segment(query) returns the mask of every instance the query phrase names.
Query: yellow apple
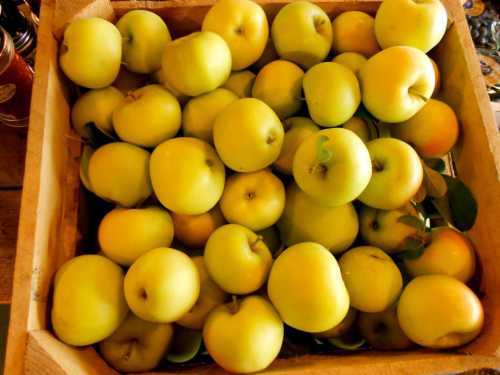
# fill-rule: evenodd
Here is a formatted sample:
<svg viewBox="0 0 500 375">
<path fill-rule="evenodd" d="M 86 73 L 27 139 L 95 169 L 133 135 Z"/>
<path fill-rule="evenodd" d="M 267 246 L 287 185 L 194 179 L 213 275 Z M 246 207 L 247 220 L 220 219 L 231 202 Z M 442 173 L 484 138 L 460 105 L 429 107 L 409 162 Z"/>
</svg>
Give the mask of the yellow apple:
<svg viewBox="0 0 500 375">
<path fill-rule="evenodd" d="M 200 278 L 195 264 L 185 253 L 171 248 L 161 247 L 147 252 L 139 257 L 128 270 L 125 276 L 123 286 L 127 303 L 132 311 L 141 319 L 153 322 L 168 323 L 176 321 L 189 311 L 195 304 L 199 296 L 200 286 Z"/>
<path fill-rule="evenodd" d="M 354 241 L 358 233 L 358 218 L 355 210 L 352 204 L 350 203 L 334 207 L 325 206 L 320 204 L 301 190 L 297 185 L 293 183 L 287 187 L 285 209 L 278 223 L 282 239 L 286 246 L 308 241 L 319 243 L 335 254 L 340 253 L 348 249 Z"/>
<path fill-rule="evenodd" d="M 423 176 L 423 172 L 420 158 L 413 148 L 404 142 L 393 138 L 378 138 L 367 143 L 367 147 L 371 157 L 373 167 L 373 171 L 371 179 L 368 185 L 359 197 L 360 201 L 371 207 L 388 210 L 400 208 L 409 202 L 412 197 L 416 194 L 422 182 Z"/>
<path fill-rule="evenodd" d="M 354 200 L 361 194 L 370 181 L 372 170 L 370 155 L 367 148 L 361 139 L 351 131 L 340 128 L 322 130 L 304 140 L 296 152 L 293 164 L 293 173 L 295 180 L 301 189 L 316 200 L 320 205 L 335 206 L 341 206 Z"/>
<path fill-rule="evenodd" d="M 270 273 L 267 289 L 270 300 L 278 311 L 284 322 L 294 328 L 308 332 L 322 332 L 330 329 L 339 324 L 347 314 L 349 307 L 349 296 L 343 281 L 338 264 L 334 257 L 326 248 L 319 244 L 311 242 L 305 242 L 291 246 L 283 251 L 275 261 Z"/>
<path fill-rule="evenodd" d="M 481 303 L 473 291 L 464 284 L 453 277 L 442 275 L 424 275 L 411 280 L 401 294 L 397 310 L 399 324 L 406 335 L 413 341 L 422 346 L 440 349 L 450 348 L 462 345 L 474 339 L 481 331 L 484 319 L 483 309 Z"/>
<path fill-rule="evenodd" d="M 205 142 L 195 138 L 185 137 L 179 137 L 167 141 L 158 146 L 151 155 L 150 170 L 153 188 L 156 195 L 162 204 L 170 210 L 180 214 L 197 215 L 207 212 L 216 205 L 223 192 L 225 179 L 225 168 L 212 146 Z"/>
<path fill-rule="evenodd" d="M 171 324 L 165 323 L 156 323 L 145 321 L 130 313 L 125 320 L 111 336 L 107 338 L 99 344 L 100 352 L 106 361 L 116 370 L 122 372 L 142 372 L 151 370 L 156 367 L 160 363 L 172 340 L 173 334 L 173 328 Z"/>
<path fill-rule="evenodd" d="M 115 109 L 113 113 L 113 126 L 118 136 L 123 140 L 129 143 L 144 147 L 154 147 L 166 140 L 176 135 L 181 125 L 181 109 L 178 101 L 171 93 L 160 85 L 155 84 L 145 86 L 128 94 L 125 99 Z"/>
<path fill-rule="evenodd" d="M 190 96 L 197 96 L 211 91 L 222 85 L 229 77 L 231 70 L 231 52 L 227 44 L 222 37 L 215 33 L 208 31 L 202 31 L 193 33 L 170 42 L 166 44 L 162 59 L 162 72 L 166 83 L 182 94 Z"/>
<path fill-rule="evenodd" d="M 88 138 L 90 134 L 86 126 L 90 124 L 94 124 L 98 128 L 104 132 L 109 134 L 113 132 L 112 117 L 112 113 L 124 99 L 124 95 L 117 89 L 113 87 L 108 87 L 101 89 L 89 90 L 78 98 L 71 110 L 71 118 L 72 124 L 76 131 L 84 138 Z"/>
<path fill-rule="evenodd" d="M 414 0 L 384 0 L 378 10 L 375 19 L 375 34 L 378 42 L 382 48 L 403 45 L 418 48 L 424 52 L 427 52 L 437 45 L 444 35 L 446 31 L 448 20 L 446 9 L 440 0 L 412 1 Z"/>
<path fill-rule="evenodd" d="M 123 293 L 123 272 L 121 268 L 110 260 L 100 255 L 82 255 L 71 259 L 62 265 L 56 274 L 54 284 L 54 289 L 51 318 L 53 328 L 59 339 L 68 344 L 78 346 L 84 346 L 96 343 L 111 335 L 118 327 L 127 315 L 128 308 Z"/>
<path fill-rule="evenodd" d="M 59 63 L 61 68 L 68 78 L 75 83 L 81 86 L 92 89 L 103 88 L 111 85 L 117 76 L 120 68 L 122 53 L 122 46 L 121 36 L 119 30 L 111 23 L 102 18 L 94 17 L 88 17 L 75 20 L 71 22 L 64 32 L 64 36 L 59 55 Z"/>
<path fill-rule="evenodd" d="M 356 134 L 362 141 L 366 143 L 371 140 L 372 136 L 371 132 L 366 123 L 361 117 L 354 116 L 343 124 L 343 128 L 350 130 Z"/>
<path fill-rule="evenodd" d="M 174 230 L 172 219 L 167 211 L 158 207 L 149 207 L 145 208 L 129 209 L 117 208 L 107 213 L 101 221 L 98 230 L 98 239 L 100 247 L 105 256 L 118 263 L 125 266 L 129 266 L 140 256 L 149 250 L 161 247 L 169 247 L 172 241 L 174 234 Z"/>
<path fill-rule="evenodd" d="M 283 6 L 274 19 L 272 24 L 271 31 L 272 41 L 279 56 L 283 59 L 294 62 L 306 69 L 324 60 L 330 51 L 332 43 L 332 30 L 330 21 L 328 15 L 318 6 L 307 1 L 296 1 Z"/>
<path fill-rule="evenodd" d="M 251 97 L 252 89 L 256 77 L 255 73 L 248 70 L 233 72 L 228 79 L 222 86 L 222 87 L 231 91 L 239 97 L 242 98 L 247 97 Z"/>
<path fill-rule="evenodd" d="M 258 296 L 249 296 L 236 303 L 224 305 L 216 308 L 210 314 L 203 328 L 203 341 L 208 352 L 218 365 L 230 372 L 237 373 L 249 373 L 263 370 L 270 365 L 280 352 L 284 336 L 284 326 L 278 314 L 272 305 L 265 298 Z"/>
<path fill-rule="evenodd" d="M 299 111 L 302 104 L 301 96 L 302 84 L 304 73 L 301 68 L 291 62 L 283 60 L 275 60 L 262 68 L 259 72 L 255 80 L 252 90 L 252 96 L 263 101 L 271 107 L 281 119 L 287 118 Z"/>
<path fill-rule="evenodd" d="M 163 51 L 167 42 L 171 41 L 170 33 L 167 26 L 160 16 L 148 10 L 135 9 L 128 12 L 119 19 L 116 25 L 122 36 L 122 60 L 127 69 L 133 72 L 147 74 L 153 73 L 161 67 L 161 63 Z"/>
<path fill-rule="evenodd" d="M 190 98 L 190 96 L 184 94 L 177 90 L 167 82 L 164 72 L 162 68 L 160 68 L 151 75 L 153 82 L 163 85 L 178 101 L 181 105 L 183 105 L 187 103 L 187 102 Z"/>
<path fill-rule="evenodd" d="M 332 31 L 333 35 L 332 48 L 335 53 L 353 52 L 360 53 L 368 58 L 381 50 L 375 37 L 374 24 L 374 20 L 372 16 L 360 11 L 348 11 L 342 13 L 332 21 Z"/>
<path fill-rule="evenodd" d="M 348 68 L 340 64 L 332 62 L 324 62 L 313 67 L 306 72 L 303 79 L 303 87 L 306 103 L 311 117 L 318 125 L 326 127 L 334 127 L 342 124 L 351 118 L 357 110 L 361 100 L 361 95 L 358 81 L 354 73 Z"/>
<path fill-rule="evenodd" d="M 405 121 L 414 115 L 422 108 L 432 95 L 435 85 L 435 75 L 431 61 L 423 52 L 416 48 L 404 46 L 395 46 L 384 50 L 376 54 L 367 61 L 359 72 L 363 104 L 372 115 L 384 122 L 392 123 Z"/>
<path fill-rule="evenodd" d="M 143 201 L 151 195 L 152 190 L 149 172 L 150 154 L 145 150 L 133 145 L 122 142 L 113 142 L 100 147 L 91 156 L 88 167 L 88 175 L 92 190 L 96 195 L 104 199 L 125 207 L 131 207 Z"/>
<path fill-rule="evenodd" d="M 225 218 L 228 222 L 242 225 L 254 231 L 258 231 L 274 225 L 278 220 L 283 212 L 285 204 L 285 189 L 280 179 L 274 175 L 268 170 L 260 170 L 260 171 L 248 173 L 238 173 L 233 175 L 228 178 L 220 202 L 220 207 Z"/>
<path fill-rule="evenodd" d="M 359 77 L 359 72 L 366 62 L 367 58 L 362 55 L 362 54 L 354 52 L 344 52 L 334 57 L 332 61 L 333 62 L 340 64 L 351 70 L 355 74 L 358 79 Z"/>
<path fill-rule="evenodd" d="M 380 312 L 385 310 L 396 301 L 400 294 L 403 284 L 402 275 L 398 268 L 391 258 L 384 252 L 378 248 L 370 246 L 362 246 L 351 249 L 343 254 L 339 261 L 340 268 L 342 276 L 349 294 L 351 306 L 361 311 L 368 312 Z"/>
<path fill-rule="evenodd" d="M 241 70 L 246 68 L 258 60 L 263 52 L 269 35 L 269 28 L 267 18 L 265 13 L 261 6 L 255 2 L 250 0 L 218 0 L 210 9 L 203 20 L 202 31 L 211 31 L 220 35 L 227 43 L 231 51 L 232 61 L 232 70 Z"/>
<path fill-rule="evenodd" d="M 238 99 L 238 96 L 228 89 L 220 88 L 215 89 L 215 90 L 191 99 L 187 103 L 184 108 L 182 114 L 182 126 L 184 136 L 198 138 L 208 143 L 213 144 L 213 127 L 216 116 L 220 113 L 231 103 Z"/>
<path fill-rule="evenodd" d="M 266 281 L 272 262 L 271 253 L 262 238 L 249 229 L 241 225 L 235 224 L 227 224 L 220 227 L 213 232 L 206 244 L 204 254 L 205 264 L 210 276 L 224 291 L 234 294 L 246 294 L 254 292 L 262 286 Z"/>
<path fill-rule="evenodd" d="M 314 336 L 321 338 L 334 338 L 341 337 L 348 333 L 356 321 L 358 314 L 357 310 L 350 307 L 346 315 L 342 321 L 331 329 L 321 332 L 315 333 Z"/>
<path fill-rule="evenodd" d="M 253 172 L 264 168 L 272 164 L 279 157 L 284 135 L 284 129 L 278 117 L 268 105 L 256 98 L 243 98 L 233 102 L 215 118 L 213 133 L 215 147 L 224 164 L 237 172 Z"/>
<path fill-rule="evenodd" d="M 122 65 L 118 74 L 115 80 L 113 81 L 112 86 L 118 89 L 125 95 L 131 91 L 135 91 L 141 87 L 146 85 L 150 78 L 150 76 L 145 74 L 141 74 L 132 72 L 128 70 Z"/>
<path fill-rule="evenodd" d="M 433 92 L 433 96 L 434 96 L 439 92 L 441 85 L 441 77 L 439 69 L 435 61 L 431 58 L 430 59 L 434 69 L 435 77 L 435 87 Z"/>
<path fill-rule="evenodd" d="M 264 66 L 273 61 L 279 59 L 279 57 L 277 53 L 271 38 L 269 38 L 267 42 L 264 50 L 262 54 L 259 58 L 253 65 L 255 69 L 259 70 Z"/>
</svg>

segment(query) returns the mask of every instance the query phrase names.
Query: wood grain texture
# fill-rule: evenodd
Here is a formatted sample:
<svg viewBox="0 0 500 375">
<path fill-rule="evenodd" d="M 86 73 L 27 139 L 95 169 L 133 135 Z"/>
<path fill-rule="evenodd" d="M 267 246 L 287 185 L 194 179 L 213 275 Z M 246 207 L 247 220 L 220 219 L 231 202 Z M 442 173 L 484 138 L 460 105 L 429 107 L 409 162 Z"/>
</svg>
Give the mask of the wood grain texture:
<svg viewBox="0 0 500 375">
<path fill-rule="evenodd" d="M 21 187 L 24 173 L 24 165 L 26 149 L 27 128 L 13 128 L 0 124 L 0 188 L 16 188 Z"/>
</svg>

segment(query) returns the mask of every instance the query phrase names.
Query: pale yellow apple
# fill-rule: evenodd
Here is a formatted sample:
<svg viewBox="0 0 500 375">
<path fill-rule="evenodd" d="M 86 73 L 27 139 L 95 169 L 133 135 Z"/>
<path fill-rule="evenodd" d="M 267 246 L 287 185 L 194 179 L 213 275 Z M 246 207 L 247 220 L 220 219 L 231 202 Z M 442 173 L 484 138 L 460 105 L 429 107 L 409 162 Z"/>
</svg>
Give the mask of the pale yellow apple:
<svg viewBox="0 0 500 375">
<path fill-rule="evenodd" d="M 434 69 L 435 77 L 435 87 L 433 92 L 433 96 L 434 96 L 439 92 L 441 85 L 441 75 L 439 69 L 439 68 L 436 63 L 431 57 L 430 59 Z"/>
<path fill-rule="evenodd" d="M 113 87 L 108 87 L 101 89 L 89 90 L 78 98 L 71 110 L 71 118 L 72 124 L 75 129 L 82 137 L 87 138 L 90 136 L 89 131 L 85 126 L 93 124 L 105 133 L 110 134 L 113 132 L 112 117 L 112 113 L 124 99 L 124 95 L 117 89 Z"/>
<path fill-rule="evenodd" d="M 202 31 L 193 33 L 170 42 L 165 45 L 162 61 L 162 73 L 166 83 L 182 94 L 190 96 L 197 96 L 211 91 L 222 85 L 229 77 L 231 70 L 231 52 L 227 44 L 222 37 L 213 32 L 207 31 Z"/>
<path fill-rule="evenodd" d="M 278 223 L 282 239 L 286 246 L 308 241 L 319 243 L 335 254 L 340 253 L 348 249 L 354 241 L 358 233 L 358 217 L 352 204 L 349 203 L 334 207 L 325 206 L 320 204 L 301 190 L 294 182 L 287 187 L 285 209 Z"/>
<path fill-rule="evenodd" d="M 439 274 L 448 275 L 457 279 L 465 283 L 468 282 L 474 273 L 476 260 L 473 246 L 470 240 L 463 234 L 449 227 L 439 227 L 432 230 L 430 236 L 429 242 L 421 256 L 415 259 L 405 259 L 405 265 L 408 272 L 412 277 L 429 274 Z"/>
<path fill-rule="evenodd" d="M 332 127 L 341 125 L 352 117 L 356 111 L 361 101 L 361 95 L 358 81 L 354 73 L 348 68 L 340 64 L 332 62 L 324 62 L 313 67 L 306 72 L 303 79 L 303 87 L 306 103 L 311 117 L 318 125 L 326 127 Z"/>
<path fill-rule="evenodd" d="M 350 130 L 356 134 L 363 142 L 367 143 L 372 139 L 372 135 L 370 130 L 368 126 L 365 121 L 360 117 L 354 116 L 343 124 L 343 128 Z"/>
<path fill-rule="evenodd" d="M 222 86 L 222 87 L 231 91 L 239 97 L 242 98 L 247 97 L 251 97 L 252 89 L 256 77 L 255 73 L 248 70 L 244 70 L 231 73 L 230 77 L 228 79 Z"/>
<path fill-rule="evenodd" d="M 268 170 L 264 169 L 256 172 L 234 174 L 228 178 L 220 202 L 220 207 L 225 218 L 228 222 L 242 225 L 254 231 L 258 231 L 274 225 L 278 220 L 282 214 L 285 206 L 285 189 L 281 180 Z"/>
<path fill-rule="evenodd" d="M 293 173 L 295 180 L 301 189 L 316 200 L 320 204 L 330 206 L 341 206 L 354 200 L 361 194 L 370 181 L 372 170 L 370 155 L 367 148 L 361 139 L 351 131 L 340 128 L 322 130 L 306 138 L 299 147 L 296 152 L 293 164 Z M 318 153 L 319 146 L 322 152 Z"/>
<path fill-rule="evenodd" d="M 283 142 L 284 130 L 279 118 L 269 106 L 260 100 L 253 98 L 243 98 L 233 102 L 215 118 L 213 133 L 215 147 L 224 164 L 237 172 L 253 172 L 264 168 L 272 164 L 279 156 Z"/>
<path fill-rule="evenodd" d="M 401 294 L 397 310 L 399 324 L 406 335 L 413 341 L 422 346 L 440 349 L 450 348 L 462 345 L 474 339 L 481 331 L 484 320 L 484 315 L 481 303 L 473 291 L 464 284 L 453 277 L 442 275 L 424 275 L 411 280 Z"/>
<path fill-rule="evenodd" d="M 360 53 L 368 58 L 381 50 L 375 37 L 374 24 L 374 18 L 368 14 L 360 11 L 347 11 L 334 18 L 332 22 L 332 31 L 333 35 L 332 46 L 333 51 L 337 53 L 352 52 Z"/>
<path fill-rule="evenodd" d="M 444 35 L 447 27 L 448 18 L 446 9 L 440 0 L 427 0 L 423 1 L 405 0 L 384 0 L 378 10 L 375 19 L 375 34 L 378 42 L 382 48 L 402 45 L 411 46 L 427 52 L 437 45 Z"/>
<path fill-rule="evenodd" d="M 64 36 L 59 53 L 59 65 L 68 78 L 78 85 L 92 89 L 103 88 L 111 85 L 117 76 L 120 68 L 122 53 L 122 46 L 121 36 L 119 30 L 111 23 L 102 18 L 94 17 L 76 19 L 71 22 L 64 32 Z"/>
<path fill-rule="evenodd" d="M 161 67 L 162 56 L 166 43 L 171 41 L 171 37 L 167 26 L 160 16 L 148 10 L 135 9 L 124 14 L 118 21 L 116 25 L 122 36 L 122 60 L 127 69 L 133 72 L 145 74 L 150 74 L 157 70 Z"/>
<path fill-rule="evenodd" d="M 187 102 L 190 98 L 190 96 L 184 94 L 177 90 L 166 81 L 166 78 L 164 72 L 162 68 L 160 68 L 151 75 L 153 82 L 163 85 L 179 102 L 182 105 L 186 104 Z"/>
<path fill-rule="evenodd" d="M 62 265 L 56 274 L 54 284 L 54 290 L 51 315 L 52 327 L 60 340 L 70 345 L 79 346 L 91 345 L 104 339 L 113 333 L 119 326 L 126 316 L 128 309 L 123 292 L 123 282 L 124 274 L 121 268 L 110 260 L 100 255 L 82 255 L 73 258 Z"/>
<path fill-rule="evenodd" d="M 334 257 L 326 248 L 319 244 L 311 242 L 305 242 L 291 246 L 283 251 L 275 261 L 270 273 L 267 289 L 270 300 L 278 311 L 284 322 L 294 328 L 308 332 L 322 332 L 330 329 L 339 324 L 347 314 L 349 307 L 349 296 L 343 281 L 337 261 Z"/>
<path fill-rule="evenodd" d="M 401 293 L 403 282 L 401 273 L 392 259 L 384 252 L 378 248 L 370 246 L 361 246 L 351 249 L 343 254 L 339 261 L 340 268 L 342 276 L 349 294 L 351 306 L 361 311 L 368 312 L 380 312 L 385 310 L 395 302 Z"/>
<path fill-rule="evenodd" d="M 146 85 L 150 77 L 149 75 L 136 73 L 132 72 L 128 70 L 122 65 L 118 74 L 115 80 L 113 81 L 112 86 L 119 90 L 125 95 L 131 91 L 135 91 L 141 87 Z"/>
<path fill-rule="evenodd" d="M 160 85 L 156 84 L 145 86 L 128 94 L 122 102 L 115 109 L 113 113 L 113 126 L 118 136 L 123 140 L 129 143 L 144 147 L 154 147 L 166 140 L 176 135 L 181 125 L 182 112 L 178 101 L 171 93 Z"/>
<path fill-rule="evenodd" d="M 218 307 L 211 312 L 203 328 L 203 341 L 208 352 L 218 365 L 229 372 L 238 373 L 249 373 L 263 370 L 270 365 L 280 352 L 284 336 L 284 328 L 282 320 L 272 305 L 265 298 L 258 296 L 250 296 L 234 303 Z"/>
<path fill-rule="evenodd" d="M 423 172 L 421 162 L 419 156 L 413 148 L 405 142 L 392 138 L 378 138 L 367 143 L 367 147 L 371 157 L 373 169 L 371 180 L 366 188 L 359 197 L 360 201 L 371 207 L 388 210 L 400 208 L 409 202 L 412 197 L 416 194 L 422 182 L 423 176 Z"/>
<path fill-rule="evenodd" d="M 259 72 L 255 80 L 252 90 L 252 96 L 263 101 L 271 107 L 281 119 L 287 118 L 299 111 L 302 105 L 301 94 L 304 72 L 300 67 L 293 63 L 285 60 L 275 60 L 262 68 Z"/>
<path fill-rule="evenodd" d="M 269 28 L 266 14 L 260 5 L 253 1 L 249 0 L 218 0 L 210 9 L 203 20 L 202 31 L 211 31 L 220 35 L 227 43 L 231 51 L 232 61 L 232 70 L 238 71 L 246 68 L 258 60 L 264 50 L 269 34 Z"/>
<path fill-rule="evenodd" d="M 392 123 L 406 121 L 420 110 L 432 95 L 435 85 L 435 75 L 431 61 L 423 52 L 416 48 L 404 46 L 396 46 L 383 50 L 376 54 L 367 61 L 359 72 L 363 104 L 372 115 L 384 122 Z"/>
<path fill-rule="evenodd" d="M 198 299 L 192 309 L 180 318 L 176 323 L 184 327 L 192 329 L 201 330 L 210 311 L 225 302 L 227 295 L 210 277 L 206 268 L 203 256 L 197 256 L 192 258 L 192 259 L 196 266 L 200 279 L 200 293 Z"/>
<path fill-rule="evenodd" d="M 279 59 L 279 57 L 277 53 L 271 38 L 269 38 L 266 44 L 265 48 L 263 52 L 259 58 L 253 65 L 255 69 L 259 70 L 264 66 L 273 61 Z"/>
<path fill-rule="evenodd" d="M 106 361 L 115 369 L 122 372 L 142 372 L 151 370 L 156 367 L 160 363 L 172 340 L 173 334 L 173 328 L 171 324 L 167 323 L 156 323 L 145 321 L 130 313 L 126 319 L 110 337 L 99 343 L 99 348 L 100 352 Z"/>
<path fill-rule="evenodd" d="M 294 62 L 304 68 L 309 68 L 325 59 L 331 49 L 332 41 L 332 28 L 328 15 L 318 6 L 310 2 L 304 1 L 296 1 L 283 6 L 274 19 L 272 24 L 271 31 L 272 41 L 279 56 L 283 59 Z"/>
<path fill-rule="evenodd" d="M 211 144 L 213 143 L 213 127 L 216 116 L 220 113 L 231 103 L 238 99 L 238 96 L 228 89 L 220 88 L 215 89 L 215 90 L 191 99 L 187 103 L 184 108 L 182 114 L 182 126 L 184 136 L 191 137 L 195 137 Z"/>
<path fill-rule="evenodd" d="M 319 131 L 319 127 L 310 119 L 305 117 L 292 117 L 283 121 L 283 124 L 286 130 L 283 141 L 283 143 L 279 157 L 274 163 L 275 168 L 282 173 L 290 175 L 293 173 L 293 161 L 297 150 L 301 143 L 309 136 Z"/>
<path fill-rule="evenodd" d="M 177 320 L 193 308 L 199 296 L 200 288 L 200 278 L 195 264 L 185 253 L 171 248 L 162 247 L 148 251 L 139 257 L 128 270 L 125 276 L 123 286 L 127 303 L 134 314 L 142 319 L 153 322 L 169 323 Z"/>
<path fill-rule="evenodd" d="M 150 170 L 153 188 L 156 195 L 162 204 L 170 210 L 180 214 L 197 215 L 207 212 L 215 206 L 220 198 L 224 189 L 225 175 L 224 166 L 212 146 L 199 139 L 187 137 L 179 137 L 167 141 L 158 146 L 151 155 Z"/>
<path fill-rule="evenodd" d="M 174 229 L 171 217 L 167 210 L 157 207 L 140 208 L 132 209 L 117 208 L 107 213 L 101 221 L 98 230 L 98 237 L 99 245 L 105 256 L 119 264 L 126 266 L 130 265 L 140 256 L 149 250 L 161 247 L 169 247 L 172 242 L 174 234 Z"/>
<path fill-rule="evenodd" d="M 359 72 L 366 62 L 367 58 L 362 55 L 362 54 L 354 52 L 344 52 L 334 57 L 332 61 L 333 62 L 340 64 L 348 68 L 358 77 Z"/>
<path fill-rule="evenodd" d="M 235 224 L 226 224 L 215 230 L 209 238 L 206 244 L 204 254 L 205 264 L 210 276 L 224 291 L 234 294 L 246 294 L 254 292 L 262 286 L 266 281 L 272 262 L 271 253 L 262 238 L 249 229 L 241 225 Z"/>
<path fill-rule="evenodd" d="M 125 207 L 131 207 L 143 201 L 151 195 L 152 190 L 149 172 L 150 154 L 145 150 L 133 145 L 122 142 L 113 142 L 100 147 L 91 156 L 88 167 L 88 175 L 92 190 L 99 197 Z"/>
<path fill-rule="evenodd" d="M 341 337 L 348 333 L 353 326 L 356 321 L 359 312 L 355 309 L 350 307 L 346 315 L 342 321 L 331 329 L 321 332 L 315 333 L 314 336 L 321 338 L 336 338 Z"/>
</svg>

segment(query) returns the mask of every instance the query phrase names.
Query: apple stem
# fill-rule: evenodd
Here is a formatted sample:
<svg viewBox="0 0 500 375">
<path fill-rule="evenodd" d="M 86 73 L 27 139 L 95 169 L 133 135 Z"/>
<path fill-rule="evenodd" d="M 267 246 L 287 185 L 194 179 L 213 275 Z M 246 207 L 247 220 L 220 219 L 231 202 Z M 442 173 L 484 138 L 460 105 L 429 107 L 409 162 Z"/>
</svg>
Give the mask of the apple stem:
<svg viewBox="0 0 500 375">
<path fill-rule="evenodd" d="M 257 237 L 254 242 L 253 241 L 250 245 L 250 247 L 253 251 L 254 246 L 259 242 L 263 240 L 263 236 L 259 235 L 257 235 Z"/>
<path fill-rule="evenodd" d="M 239 308 L 239 302 L 236 295 L 232 295 L 232 300 L 230 304 L 229 305 L 229 309 L 232 314 L 236 314 L 238 312 Z"/>
<path fill-rule="evenodd" d="M 126 351 L 123 356 L 123 358 L 126 362 L 127 361 L 129 360 L 132 353 L 133 347 L 135 345 L 136 341 L 136 339 L 132 339 L 129 343 L 129 344 Z"/>
<path fill-rule="evenodd" d="M 424 96 L 419 93 L 418 93 L 411 88 L 409 88 L 408 91 L 408 93 L 418 97 L 424 101 L 425 102 L 426 102 L 430 99 Z"/>
</svg>

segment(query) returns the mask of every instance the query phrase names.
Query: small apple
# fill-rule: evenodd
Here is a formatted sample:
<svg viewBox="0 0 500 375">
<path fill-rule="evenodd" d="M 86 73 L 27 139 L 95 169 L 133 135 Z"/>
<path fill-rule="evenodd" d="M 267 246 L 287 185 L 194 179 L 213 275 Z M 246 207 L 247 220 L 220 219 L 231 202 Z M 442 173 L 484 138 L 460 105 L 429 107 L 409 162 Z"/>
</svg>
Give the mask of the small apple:
<svg viewBox="0 0 500 375">
<path fill-rule="evenodd" d="M 150 75 L 141 74 L 132 72 L 128 70 L 122 65 L 118 74 L 115 80 L 113 81 L 112 86 L 116 88 L 122 92 L 122 94 L 127 95 L 130 91 L 134 91 L 146 85 L 150 78 Z"/>
<path fill-rule="evenodd" d="M 375 21 L 369 14 L 359 11 L 346 11 L 335 17 L 332 23 L 332 31 L 333 35 L 332 46 L 333 51 L 337 53 L 352 52 L 360 53 L 368 58 L 381 50 L 375 37 L 374 25 Z"/>
<path fill-rule="evenodd" d="M 156 323 L 145 321 L 130 313 L 125 320 L 114 333 L 103 341 L 99 343 L 100 352 L 106 361 L 116 370 L 122 372 L 142 372 L 151 370 L 159 364 L 170 344 L 173 336 L 173 328 L 171 324 L 165 323 Z"/>
<path fill-rule="evenodd" d="M 263 52 L 259 58 L 253 65 L 253 67 L 257 70 L 259 70 L 266 65 L 271 62 L 279 59 L 279 57 L 277 53 L 271 38 L 269 38 L 266 44 L 265 48 Z"/>
<path fill-rule="evenodd" d="M 269 28 L 266 14 L 260 5 L 253 1 L 249 0 L 219 0 L 213 5 L 205 16 L 202 26 L 202 31 L 211 31 L 220 35 L 227 43 L 231 51 L 232 61 L 232 70 L 238 71 L 246 68 L 258 60 L 264 50 L 269 34 Z"/>
<path fill-rule="evenodd" d="M 366 62 L 367 58 L 362 55 L 362 54 L 354 52 L 344 52 L 334 57 L 332 61 L 333 62 L 340 64 L 348 68 L 355 74 L 358 79 L 359 77 L 359 72 Z"/>
<path fill-rule="evenodd" d="M 189 311 L 195 304 L 199 296 L 200 286 L 200 278 L 194 262 L 183 252 L 170 248 L 163 247 L 148 251 L 137 259 L 128 270 L 125 276 L 123 286 L 127 303 L 132 311 L 141 319 L 153 322 L 168 323 L 176 321 Z"/>
<path fill-rule="evenodd" d="M 260 171 L 248 173 L 238 173 L 233 175 L 228 178 L 220 201 L 220 208 L 226 220 L 230 223 L 240 224 L 254 231 L 258 231 L 274 225 L 278 220 L 283 212 L 285 204 L 285 189 L 280 179 L 274 175 L 268 170 L 260 170 Z"/>
<path fill-rule="evenodd" d="M 365 143 L 369 142 L 372 138 L 372 133 L 369 128 L 365 121 L 360 117 L 354 116 L 343 124 L 343 128 L 351 131 L 355 133 Z"/>
<path fill-rule="evenodd" d="M 235 224 L 227 224 L 220 227 L 213 232 L 206 244 L 204 254 L 205 264 L 210 276 L 224 291 L 234 294 L 246 294 L 254 292 L 262 286 L 266 281 L 272 262 L 271 254 L 267 246 L 259 236 L 249 229 L 241 225 Z"/>
<path fill-rule="evenodd" d="M 352 327 L 356 321 L 359 312 L 355 309 L 350 307 L 346 315 L 342 321 L 331 329 L 321 332 L 315 333 L 314 336 L 321 338 L 336 338 L 341 337 L 347 334 Z"/>
<path fill-rule="evenodd" d="M 324 60 L 330 51 L 332 43 L 332 27 L 328 16 L 319 6 L 307 1 L 296 1 L 283 6 L 274 19 L 271 29 L 272 41 L 279 56 L 283 59 L 294 62 L 302 67 L 307 69 Z"/>
<path fill-rule="evenodd" d="M 260 100 L 253 98 L 243 98 L 233 102 L 228 106 L 216 117 L 213 131 L 214 143 L 217 151 L 224 164 L 237 172 L 253 172 L 264 168 L 272 164 L 279 157 L 284 135 L 284 129 L 278 117 L 270 107 Z"/>
<path fill-rule="evenodd" d="M 229 372 L 240 373 L 249 373 L 263 370 L 270 365 L 280 352 L 284 336 L 284 327 L 279 315 L 271 304 L 261 296 L 249 296 L 235 303 L 223 305 L 213 310 L 208 317 L 203 329 L 203 338 L 207 351 L 217 364 Z"/>
<path fill-rule="evenodd" d="M 339 324 L 347 314 L 349 307 L 349 296 L 343 281 L 338 264 L 334 257 L 326 248 L 319 244 L 311 242 L 305 242 L 291 246 L 283 251 L 275 261 L 270 272 L 267 290 L 270 300 L 278 311 L 284 322 L 294 328 L 308 332 L 322 332 L 330 329 Z"/>
<path fill-rule="evenodd" d="M 171 41 L 170 33 L 167 26 L 161 17 L 151 11 L 136 9 L 128 12 L 119 19 L 116 25 L 122 36 L 122 60 L 127 69 L 133 72 L 145 74 L 150 74 L 157 70 L 161 67 L 162 56 L 166 43 Z"/>
<path fill-rule="evenodd" d="M 255 73 L 248 70 L 244 70 L 242 71 L 232 72 L 230 76 L 226 82 L 222 86 L 222 88 L 228 89 L 241 98 L 248 97 L 252 97 L 252 88 L 256 77 Z"/>
<path fill-rule="evenodd" d="M 162 204 L 170 210 L 180 214 L 197 215 L 207 212 L 215 206 L 220 198 L 224 189 L 225 175 L 224 166 L 212 146 L 199 139 L 187 137 L 178 137 L 169 140 L 156 147 L 151 156 L 150 169 L 152 185 L 156 195 Z"/>
<path fill-rule="evenodd" d="M 111 23 L 102 18 L 94 17 L 88 17 L 75 20 L 71 22 L 64 32 L 64 38 L 60 48 L 59 61 L 60 67 L 68 78 L 78 85 L 92 89 L 103 88 L 111 85 L 117 76 L 120 68 L 122 53 L 122 46 L 121 36 L 119 30 Z"/>
</svg>

